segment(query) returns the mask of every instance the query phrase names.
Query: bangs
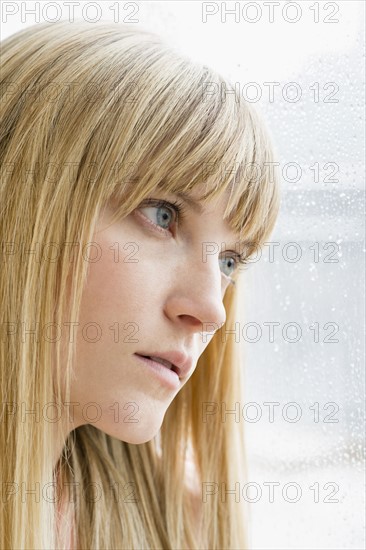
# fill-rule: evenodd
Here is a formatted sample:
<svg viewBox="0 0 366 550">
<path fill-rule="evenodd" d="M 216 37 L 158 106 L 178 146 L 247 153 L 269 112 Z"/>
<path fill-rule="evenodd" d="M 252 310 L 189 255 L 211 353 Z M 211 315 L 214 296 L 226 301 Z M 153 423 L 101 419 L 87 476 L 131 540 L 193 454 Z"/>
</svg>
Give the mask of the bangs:
<svg viewBox="0 0 366 550">
<path fill-rule="evenodd" d="M 228 195 L 224 218 L 240 240 L 260 245 L 273 229 L 279 207 L 278 178 L 273 162 L 272 145 L 264 123 L 254 109 L 233 88 L 232 84 L 210 68 L 194 62 L 175 51 L 152 33 L 145 31 L 136 32 L 122 25 L 117 28 L 100 25 L 97 34 L 91 29 L 77 25 L 67 29 L 69 48 L 60 51 L 51 43 L 46 42 L 54 61 L 53 82 L 77 82 L 73 100 L 66 93 L 59 99 L 60 112 L 53 112 L 53 106 L 46 106 L 55 121 L 59 117 L 69 121 L 67 132 L 54 125 L 53 136 L 68 163 L 78 163 L 78 173 L 70 191 L 70 200 L 83 216 L 86 209 L 99 207 L 113 197 L 118 205 L 117 219 L 128 215 L 147 197 L 157 190 L 173 194 L 199 192 L 202 204 Z M 89 166 L 96 166 L 93 182 L 88 171 Z M 90 90 L 98 89 L 97 97 L 90 97 Z M 73 60 L 79 63 L 76 75 Z M 45 28 L 45 38 L 50 30 Z"/>
<path fill-rule="evenodd" d="M 121 25 L 100 24 L 97 31 L 81 24 L 69 25 L 61 21 L 51 25 L 38 25 L 27 44 L 33 56 L 26 72 L 22 67 L 11 77 L 21 86 L 32 89 L 35 84 L 46 96 L 55 87 L 60 90 L 58 100 L 41 102 L 28 93 L 22 104 L 11 98 L 14 116 L 19 115 L 18 110 L 28 108 L 33 120 L 32 133 L 44 136 L 46 125 L 52 123 L 52 132 L 48 132 L 43 156 L 36 160 L 28 129 L 22 133 L 21 122 L 17 128 L 19 139 L 18 150 L 28 154 L 45 169 L 38 179 L 48 179 L 47 193 L 52 197 L 66 188 L 70 210 L 86 220 L 88 211 L 95 212 L 112 197 L 117 199 L 116 219 L 125 217 L 155 190 L 170 193 L 199 193 L 203 204 L 223 196 L 228 197 L 224 217 L 240 241 L 253 244 L 253 253 L 272 232 L 279 208 L 279 183 L 271 141 L 265 124 L 251 104 L 245 101 L 233 86 L 212 69 L 194 62 L 177 52 L 152 33 Z M 50 72 L 46 77 L 38 50 L 47 56 Z M 68 37 L 60 39 L 53 35 L 56 26 Z M 70 165 L 78 167 L 76 177 L 69 177 Z M 5 61 L 10 62 L 11 53 L 4 49 Z M 65 83 L 73 83 L 72 94 Z M 58 166 L 63 168 L 62 174 L 55 174 Z M 91 180 L 89 168 L 96 170 Z"/>
<path fill-rule="evenodd" d="M 156 190 L 173 194 L 186 193 L 200 189 L 200 201 L 205 204 L 224 195 L 228 196 L 224 218 L 240 240 L 251 244 L 253 253 L 272 229 L 278 209 L 277 178 L 273 169 L 273 155 L 269 137 L 260 118 L 242 98 L 235 98 L 231 93 L 223 97 L 221 91 L 231 86 L 218 75 L 206 67 L 201 68 L 194 65 L 182 64 L 173 71 L 169 81 L 163 80 L 158 87 L 153 75 L 158 68 L 145 75 L 144 86 L 148 87 L 151 78 L 150 102 L 145 106 L 143 120 L 139 120 L 139 134 L 132 161 L 134 167 L 129 186 L 115 186 L 114 193 L 122 202 L 127 192 L 131 200 L 131 209 L 135 208 L 139 202 Z"/>
</svg>

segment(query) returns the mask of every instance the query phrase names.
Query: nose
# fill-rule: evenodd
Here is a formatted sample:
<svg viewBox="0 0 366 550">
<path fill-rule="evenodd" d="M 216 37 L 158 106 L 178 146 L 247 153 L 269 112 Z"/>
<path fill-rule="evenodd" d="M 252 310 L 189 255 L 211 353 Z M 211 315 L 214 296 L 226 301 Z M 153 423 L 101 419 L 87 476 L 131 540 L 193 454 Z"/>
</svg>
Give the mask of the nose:
<svg viewBox="0 0 366 550">
<path fill-rule="evenodd" d="M 184 326 L 192 332 L 212 332 L 218 330 L 226 322 L 226 311 L 223 303 L 222 276 L 219 267 L 217 256 L 210 256 L 206 262 L 199 260 L 195 262 L 182 262 L 177 270 L 172 276 L 173 281 L 170 292 L 165 305 L 165 313 L 169 319 Z"/>
</svg>

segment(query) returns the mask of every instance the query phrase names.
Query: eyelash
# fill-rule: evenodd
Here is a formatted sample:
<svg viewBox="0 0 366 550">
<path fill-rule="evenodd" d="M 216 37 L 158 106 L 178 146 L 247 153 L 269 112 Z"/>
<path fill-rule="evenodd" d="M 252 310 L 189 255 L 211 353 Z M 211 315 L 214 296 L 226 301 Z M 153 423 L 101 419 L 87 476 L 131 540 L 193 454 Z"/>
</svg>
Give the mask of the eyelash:
<svg viewBox="0 0 366 550">
<path fill-rule="evenodd" d="M 187 211 L 187 207 L 182 202 L 178 201 L 172 201 L 170 202 L 162 200 L 154 199 L 147 199 L 140 205 L 139 209 L 150 206 L 155 207 L 162 207 L 162 206 L 174 211 L 176 218 L 176 222 L 180 222 L 184 219 Z M 245 265 L 249 264 L 248 259 L 244 253 L 240 255 L 241 254 L 234 253 L 234 256 L 237 260 L 237 265 Z M 166 234 L 168 230 L 161 228 L 156 224 L 150 220 L 151 224 L 155 226 L 157 230 L 162 232 Z M 231 284 L 235 285 L 236 283 L 233 279 L 224 274 L 223 275 L 227 278 Z M 248 267 L 244 267 L 244 270 L 249 268 Z"/>
</svg>

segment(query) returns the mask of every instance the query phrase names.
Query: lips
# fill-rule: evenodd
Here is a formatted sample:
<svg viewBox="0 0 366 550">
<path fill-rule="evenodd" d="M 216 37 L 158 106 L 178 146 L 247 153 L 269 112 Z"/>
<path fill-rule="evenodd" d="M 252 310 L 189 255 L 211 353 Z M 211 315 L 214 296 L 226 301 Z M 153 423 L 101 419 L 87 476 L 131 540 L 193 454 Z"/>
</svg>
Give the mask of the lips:
<svg viewBox="0 0 366 550">
<path fill-rule="evenodd" d="M 166 360 L 159 357 L 151 356 L 146 356 L 146 357 L 162 364 L 172 370 L 173 370 L 177 369 L 175 368 L 177 367 L 170 362 Z"/>
<path fill-rule="evenodd" d="M 191 370 L 192 366 L 192 361 L 188 355 L 183 352 L 178 351 L 174 351 L 162 352 L 159 351 L 155 352 L 140 352 L 136 354 L 138 355 L 152 359 L 162 364 L 171 370 L 177 373 L 180 379 L 185 378 Z"/>
</svg>

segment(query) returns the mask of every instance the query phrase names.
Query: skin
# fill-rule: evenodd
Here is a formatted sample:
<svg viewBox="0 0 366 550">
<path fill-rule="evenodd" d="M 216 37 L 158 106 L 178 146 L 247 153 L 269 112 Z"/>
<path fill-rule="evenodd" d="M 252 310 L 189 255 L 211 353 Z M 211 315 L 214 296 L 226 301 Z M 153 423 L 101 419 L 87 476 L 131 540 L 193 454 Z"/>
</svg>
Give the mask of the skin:
<svg viewBox="0 0 366 550">
<path fill-rule="evenodd" d="M 155 227 L 167 228 L 158 216 L 159 210 L 156 206 L 142 206 L 126 217 L 112 224 L 113 204 L 108 204 L 99 219 L 93 239 L 99 246 L 102 253 L 99 261 L 89 263 L 88 277 L 83 293 L 79 323 L 82 328 L 88 323 L 98 323 L 102 331 L 100 340 L 93 343 L 84 338 L 81 330 L 77 330 L 76 378 L 72 379 L 71 401 L 79 403 L 70 415 L 69 431 L 88 422 L 109 435 L 136 445 L 150 440 L 158 433 L 169 405 L 193 373 L 198 359 L 213 337 L 213 333 L 207 334 L 206 342 L 202 337 L 202 323 L 210 321 L 221 327 L 226 318 L 223 297 L 230 283 L 219 261 L 222 252 L 234 251 L 237 237 L 222 219 L 227 200 L 225 196 L 205 206 L 202 214 L 197 213 L 187 203 L 184 218 L 176 223 L 174 211 L 170 213 L 169 226 L 164 233 Z M 183 349 L 193 360 L 191 371 L 176 391 L 162 385 L 158 378 L 148 373 L 133 354 L 138 352 Z M 207 261 L 202 261 L 202 242 L 225 243 L 225 248 L 207 256 Z M 150 198 L 174 201 L 178 197 L 159 191 L 152 194 Z M 95 421 L 96 407 L 90 407 L 82 412 L 83 406 L 91 401 L 100 405 L 101 417 Z M 114 333 L 109 327 L 119 322 L 119 340 L 114 342 Z M 89 340 L 95 337 L 96 331 L 91 327 L 86 334 Z M 118 241 L 120 255 L 117 262 L 114 250 Z M 124 243 L 137 243 L 132 246 L 123 249 Z M 192 192 L 190 196 L 194 199 L 200 192 Z M 169 214 L 164 206 L 160 214 Z M 92 249 L 89 254 L 92 258 L 96 252 Z"/>
</svg>

